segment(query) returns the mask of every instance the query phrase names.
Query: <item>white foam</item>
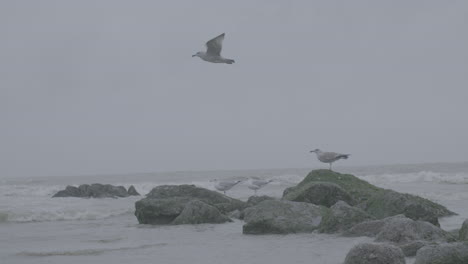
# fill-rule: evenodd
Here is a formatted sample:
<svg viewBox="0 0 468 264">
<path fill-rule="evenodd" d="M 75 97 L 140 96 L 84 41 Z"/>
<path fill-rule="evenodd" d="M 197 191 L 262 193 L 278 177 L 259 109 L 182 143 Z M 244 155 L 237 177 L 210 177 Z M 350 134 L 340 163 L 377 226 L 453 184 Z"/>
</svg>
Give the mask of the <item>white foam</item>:
<svg viewBox="0 0 468 264">
<path fill-rule="evenodd" d="M 368 175 L 358 177 L 369 182 L 373 184 L 384 183 L 401 183 L 424 182 L 440 183 L 459 184 L 468 184 L 468 173 L 443 173 L 428 171 L 423 171 L 414 173 L 390 174 Z"/>
<path fill-rule="evenodd" d="M 3 201 L 0 205 L 0 220 L 11 222 L 35 222 L 52 221 L 75 220 L 94 220 L 134 213 L 134 202 L 141 198 L 133 197 L 114 199 L 110 198 L 98 199 L 66 198 L 37 198 L 23 197 L 21 198 L 15 198 L 8 201 Z"/>
</svg>

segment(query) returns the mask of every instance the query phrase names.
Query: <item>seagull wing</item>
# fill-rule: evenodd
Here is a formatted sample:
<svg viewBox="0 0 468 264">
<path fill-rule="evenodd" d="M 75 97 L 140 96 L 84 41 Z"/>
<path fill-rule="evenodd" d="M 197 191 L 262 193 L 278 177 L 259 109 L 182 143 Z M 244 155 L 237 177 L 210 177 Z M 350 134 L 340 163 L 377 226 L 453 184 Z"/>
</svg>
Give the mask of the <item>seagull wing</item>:
<svg viewBox="0 0 468 264">
<path fill-rule="evenodd" d="M 210 40 L 206 43 L 207 50 L 207 54 L 216 56 L 220 56 L 220 55 L 222 48 L 222 43 L 224 39 L 225 35 L 225 33 L 222 34 Z"/>
<path fill-rule="evenodd" d="M 321 157 L 323 160 L 327 160 L 324 162 L 332 162 L 339 159 L 347 159 L 350 154 L 344 154 L 333 152 L 324 152 Z"/>
<path fill-rule="evenodd" d="M 327 162 L 335 161 L 341 154 L 333 152 L 324 152 L 323 154 L 322 152 L 321 158 Z"/>
</svg>

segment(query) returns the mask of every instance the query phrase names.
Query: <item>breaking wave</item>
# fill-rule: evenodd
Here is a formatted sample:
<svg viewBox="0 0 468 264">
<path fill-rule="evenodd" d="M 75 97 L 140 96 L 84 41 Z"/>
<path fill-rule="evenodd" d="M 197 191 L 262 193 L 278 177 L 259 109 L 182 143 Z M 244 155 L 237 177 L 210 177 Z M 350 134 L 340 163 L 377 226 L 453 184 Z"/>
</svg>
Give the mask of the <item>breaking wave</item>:
<svg viewBox="0 0 468 264">
<path fill-rule="evenodd" d="M 379 183 L 383 182 L 390 183 L 401 183 L 424 182 L 440 183 L 455 184 L 468 184 L 468 173 L 442 173 L 430 171 L 419 171 L 421 172 L 409 173 L 386 174 L 374 175 L 370 175 L 360 176 L 358 177 L 371 183 Z"/>
</svg>

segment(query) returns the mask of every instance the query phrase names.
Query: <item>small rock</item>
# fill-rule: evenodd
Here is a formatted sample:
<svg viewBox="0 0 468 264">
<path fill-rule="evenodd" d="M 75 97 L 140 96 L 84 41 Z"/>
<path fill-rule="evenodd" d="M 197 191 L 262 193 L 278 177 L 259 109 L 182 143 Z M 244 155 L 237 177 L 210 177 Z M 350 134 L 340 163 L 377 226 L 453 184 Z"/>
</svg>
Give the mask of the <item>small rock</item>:
<svg viewBox="0 0 468 264">
<path fill-rule="evenodd" d="M 389 244 L 379 243 L 363 243 L 355 246 L 349 251 L 345 259 L 344 264 L 405 264 L 405 258 L 403 253 L 401 249 L 395 246 Z"/>
<path fill-rule="evenodd" d="M 414 241 L 421 240 L 433 242 L 450 242 L 456 240 L 450 233 L 443 230 L 427 222 L 423 221 L 415 221 L 411 219 L 407 218 L 393 218 L 384 225 L 381 231 L 377 236 L 375 240 L 379 242 L 384 241 L 392 242 L 398 244 L 403 244 Z"/>
<path fill-rule="evenodd" d="M 405 256 L 409 257 L 410 256 L 415 256 L 418 250 L 423 247 L 429 244 L 431 242 L 419 240 L 415 240 L 417 241 L 412 241 L 398 246 L 402 249 L 402 250 Z"/>
<path fill-rule="evenodd" d="M 461 228 L 459 232 L 459 240 L 462 241 L 468 241 L 468 219 L 464 221 Z"/>
<path fill-rule="evenodd" d="M 128 189 L 128 191 L 127 191 L 130 196 L 140 196 L 140 194 L 138 193 L 133 185 L 131 185 Z"/>
<path fill-rule="evenodd" d="M 445 243 L 437 245 L 427 245 L 417 251 L 416 258 L 415 264 L 463 264 L 468 263 L 468 244 L 459 242 L 460 243 Z"/>
<path fill-rule="evenodd" d="M 91 185 L 85 184 L 78 186 L 80 187 L 67 186 L 65 190 L 60 191 L 52 197 L 71 197 L 92 198 L 108 198 L 125 197 L 129 196 L 125 187 L 121 186 L 115 186 L 108 184 L 100 184 L 96 183 Z"/>
<path fill-rule="evenodd" d="M 236 210 L 228 213 L 228 217 L 236 219 L 243 219 L 243 214 L 240 210 Z"/>
<path fill-rule="evenodd" d="M 344 264 L 405 264 L 405 257 L 401 249 L 395 246 L 389 244 L 379 243 L 363 243 L 355 246 L 349 251 L 346 257 Z"/>
</svg>

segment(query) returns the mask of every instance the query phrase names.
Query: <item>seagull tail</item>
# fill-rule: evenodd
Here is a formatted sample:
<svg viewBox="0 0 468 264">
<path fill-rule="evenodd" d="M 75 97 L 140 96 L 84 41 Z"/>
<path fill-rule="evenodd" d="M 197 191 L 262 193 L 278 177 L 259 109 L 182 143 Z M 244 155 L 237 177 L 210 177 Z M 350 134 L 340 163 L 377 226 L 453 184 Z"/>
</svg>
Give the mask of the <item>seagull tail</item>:
<svg viewBox="0 0 468 264">
<path fill-rule="evenodd" d="M 235 61 L 231 59 L 226 59 L 226 63 L 228 64 L 232 64 L 236 62 Z"/>
<path fill-rule="evenodd" d="M 338 157 L 338 158 L 343 159 L 348 159 L 348 157 L 352 154 L 343 154 L 339 156 Z"/>
</svg>

